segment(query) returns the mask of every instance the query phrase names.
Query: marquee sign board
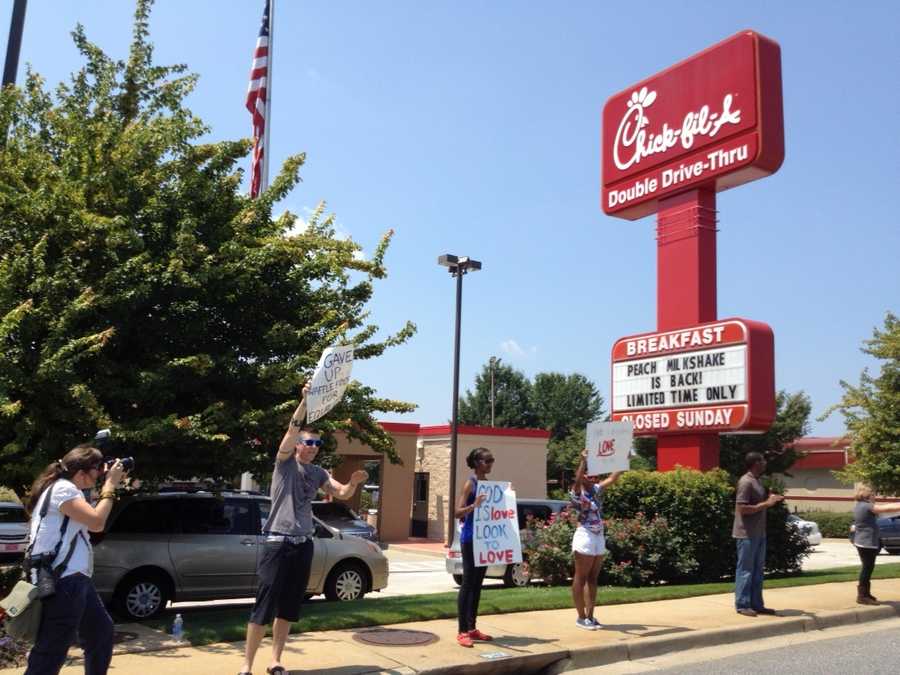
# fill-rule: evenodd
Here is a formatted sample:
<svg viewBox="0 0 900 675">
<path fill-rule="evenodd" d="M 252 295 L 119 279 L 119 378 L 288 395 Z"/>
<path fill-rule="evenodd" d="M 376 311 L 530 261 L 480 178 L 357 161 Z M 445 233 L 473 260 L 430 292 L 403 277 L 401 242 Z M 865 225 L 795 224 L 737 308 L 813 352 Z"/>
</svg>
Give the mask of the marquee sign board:
<svg viewBox="0 0 900 675">
<path fill-rule="evenodd" d="M 713 186 L 717 192 L 775 173 L 784 161 L 784 141 L 780 54 L 779 44 L 748 29 L 626 89 L 607 100 L 602 113 L 602 208 L 606 214 L 633 220 L 655 212 L 659 199 L 692 187 Z"/>
<path fill-rule="evenodd" d="M 775 414 L 774 385 L 774 340 L 771 328 L 764 323 L 734 318 L 698 325 L 678 330 L 629 336 L 618 340 L 612 348 L 612 421 L 630 421 L 636 435 L 706 432 L 734 433 L 764 431 L 770 426 Z"/>
</svg>

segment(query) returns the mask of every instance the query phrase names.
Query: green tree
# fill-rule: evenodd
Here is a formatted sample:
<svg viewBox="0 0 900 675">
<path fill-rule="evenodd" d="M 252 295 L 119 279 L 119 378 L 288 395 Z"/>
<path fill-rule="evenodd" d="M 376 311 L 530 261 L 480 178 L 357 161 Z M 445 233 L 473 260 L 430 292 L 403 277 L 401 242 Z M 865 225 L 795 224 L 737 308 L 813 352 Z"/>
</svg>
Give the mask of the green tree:
<svg viewBox="0 0 900 675">
<path fill-rule="evenodd" d="M 583 375 L 576 373 L 565 375 L 561 373 L 550 372 L 536 374 L 532 387 L 532 409 L 538 420 L 540 427 L 550 431 L 553 439 L 558 440 L 566 438 L 577 430 L 583 431 L 587 424 L 601 417 L 603 400 L 594 384 Z"/>
<path fill-rule="evenodd" d="M 197 81 L 183 66 L 155 66 L 148 31 L 150 0 L 138 0 L 129 59 L 117 62 L 88 40 L 81 25 L 72 34 L 86 64 L 51 95 L 40 77 L 30 71 L 22 88 L 7 87 L 0 98 L 0 126 L 10 131 L 0 156 L 0 466 L 5 483 L 21 490 L 38 468 L 103 427 L 111 425 L 116 441 L 110 452 L 136 456 L 139 478 L 204 476 L 231 477 L 247 469 L 262 474 L 296 404 L 300 384 L 309 376 L 323 348 L 338 341 L 355 343 L 357 359 L 373 358 L 415 333 L 412 323 L 382 341 L 372 340 L 378 328 L 366 321 L 374 280 L 384 277 L 389 232 L 367 260 L 356 243 L 335 238 L 334 222 L 321 205 L 298 234 L 292 234 L 297 218 L 289 212 L 273 218 L 273 206 L 297 184 L 304 154 L 289 158 L 267 191 L 254 201 L 240 193 L 241 164 L 250 149 L 248 141 L 201 142 L 210 129 L 183 104 Z M 341 403 L 323 424 L 328 437 L 339 428 L 395 459 L 391 438 L 374 422 L 376 411 L 407 412 L 414 405 L 378 398 L 372 388 L 353 381 Z"/>
<path fill-rule="evenodd" d="M 800 456 L 797 451 L 786 445 L 808 433 L 811 410 L 811 402 L 808 396 L 802 391 L 790 394 L 781 389 L 776 395 L 776 413 L 775 418 L 769 430 L 762 434 L 721 435 L 720 440 L 720 466 L 728 472 L 734 481 L 745 473 L 744 458 L 748 452 L 755 451 L 763 453 L 767 460 L 766 474 L 789 474 L 789 469 Z M 651 437 L 638 437 L 635 442 L 635 449 L 643 464 L 656 468 L 656 439 Z"/>
<path fill-rule="evenodd" d="M 841 401 L 826 412 L 823 419 L 836 410 L 842 413 L 850 440 L 850 453 L 853 460 L 845 469 L 837 474 L 840 479 L 849 482 L 861 481 L 866 483 L 882 494 L 900 495 L 900 321 L 895 314 L 887 312 L 882 331 L 875 327 L 873 338 L 866 341 L 861 351 L 882 361 L 879 376 L 873 377 L 865 368 L 861 374 L 859 385 L 855 386 L 844 381 L 840 382 L 844 392 Z"/>
<path fill-rule="evenodd" d="M 537 426 L 537 418 L 532 410 L 531 383 L 525 374 L 508 365 L 502 363 L 500 359 L 496 359 L 493 370 L 494 386 L 494 422 L 496 427 L 507 427 L 532 428 Z M 469 390 L 459 399 L 459 420 L 461 424 L 491 426 L 491 369 L 490 362 L 484 365 L 480 373 L 476 375 L 474 391 Z"/>
</svg>

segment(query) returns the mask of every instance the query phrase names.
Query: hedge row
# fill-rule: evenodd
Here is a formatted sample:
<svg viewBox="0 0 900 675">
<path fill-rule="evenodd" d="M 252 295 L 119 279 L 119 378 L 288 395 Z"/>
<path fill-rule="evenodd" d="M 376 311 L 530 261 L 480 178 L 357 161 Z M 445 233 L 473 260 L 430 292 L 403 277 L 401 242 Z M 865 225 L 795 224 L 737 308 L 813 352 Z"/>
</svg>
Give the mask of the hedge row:
<svg viewBox="0 0 900 675">
<path fill-rule="evenodd" d="M 681 469 L 669 472 L 629 471 L 615 484 L 608 489 L 604 499 L 604 514 L 607 520 L 607 554 L 600 580 L 616 585 L 638 586 L 667 582 L 717 581 L 733 575 L 736 559 L 735 543 L 731 535 L 734 515 L 734 488 L 727 473 L 721 470 L 706 472 Z M 533 522 L 529 524 L 525 550 L 534 573 L 553 583 L 564 580 L 571 573 L 572 559 L 570 548 L 575 525 L 572 514 L 565 514 L 549 523 Z M 805 537 L 785 523 L 789 514 L 783 503 L 767 510 L 767 551 L 766 570 L 770 573 L 799 573 L 802 559 L 810 552 Z"/>
<path fill-rule="evenodd" d="M 832 538 L 847 538 L 848 536 L 850 527 L 854 520 L 853 513 L 847 512 L 832 512 L 816 510 L 798 512 L 796 515 L 802 519 L 816 522 L 823 537 Z"/>
</svg>

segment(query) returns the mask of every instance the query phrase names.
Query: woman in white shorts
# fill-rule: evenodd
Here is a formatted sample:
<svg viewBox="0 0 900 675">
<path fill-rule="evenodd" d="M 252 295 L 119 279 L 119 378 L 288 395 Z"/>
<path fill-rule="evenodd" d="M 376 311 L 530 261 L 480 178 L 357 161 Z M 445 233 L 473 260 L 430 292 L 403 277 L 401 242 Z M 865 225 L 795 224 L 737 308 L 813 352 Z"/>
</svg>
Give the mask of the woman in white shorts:
<svg viewBox="0 0 900 675">
<path fill-rule="evenodd" d="M 582 455 L 570 496 L 574 510 L 578 517 L 579 525 L 573 537 L 572 548 L 574 556 L 575 569 L 572 587 L 572 595 L 578 615 L 576 626 L 586 630 L 597 630 L 602 626 L 593 616 L 595 607 L 598 578 L 604 556 L 606 552 L 603 518 L 603 493 L 606 488 L 617 480 L 622 472 L 614 472 L 602 481 L 597 481 L 595 477 L 585 477 L 586 463 L 586 450 Z"/>
</svg>

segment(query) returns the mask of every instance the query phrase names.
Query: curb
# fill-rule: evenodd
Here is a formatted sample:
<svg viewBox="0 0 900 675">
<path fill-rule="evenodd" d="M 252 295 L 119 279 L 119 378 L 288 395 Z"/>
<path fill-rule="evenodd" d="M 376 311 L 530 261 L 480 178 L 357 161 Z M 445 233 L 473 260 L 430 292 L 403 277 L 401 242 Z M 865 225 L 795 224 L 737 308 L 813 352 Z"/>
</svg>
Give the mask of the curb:
<svg viewBox="0 0 900 675">
<path fill-rule="evenodd" d="M 782 620 L 745 626 L 687 631 L 682 634 L 643 638 L 632 641 L 571 650 L 561 650 L 482 663 L 423 669 L 416 672 L 422 675 L 450 675 L 462 672 L 475 675 L 505 675 L 509 673 L 531 673 L 543 675 L 555 675 L 571 670 L 602 666 L 624 661 L 633 661 L 675 652 L 819 630 L 900 617 L 900 603 L 891 603 L 877 606 L 825 611 L 793 617 L 781 617 Z"/>
</svg>

